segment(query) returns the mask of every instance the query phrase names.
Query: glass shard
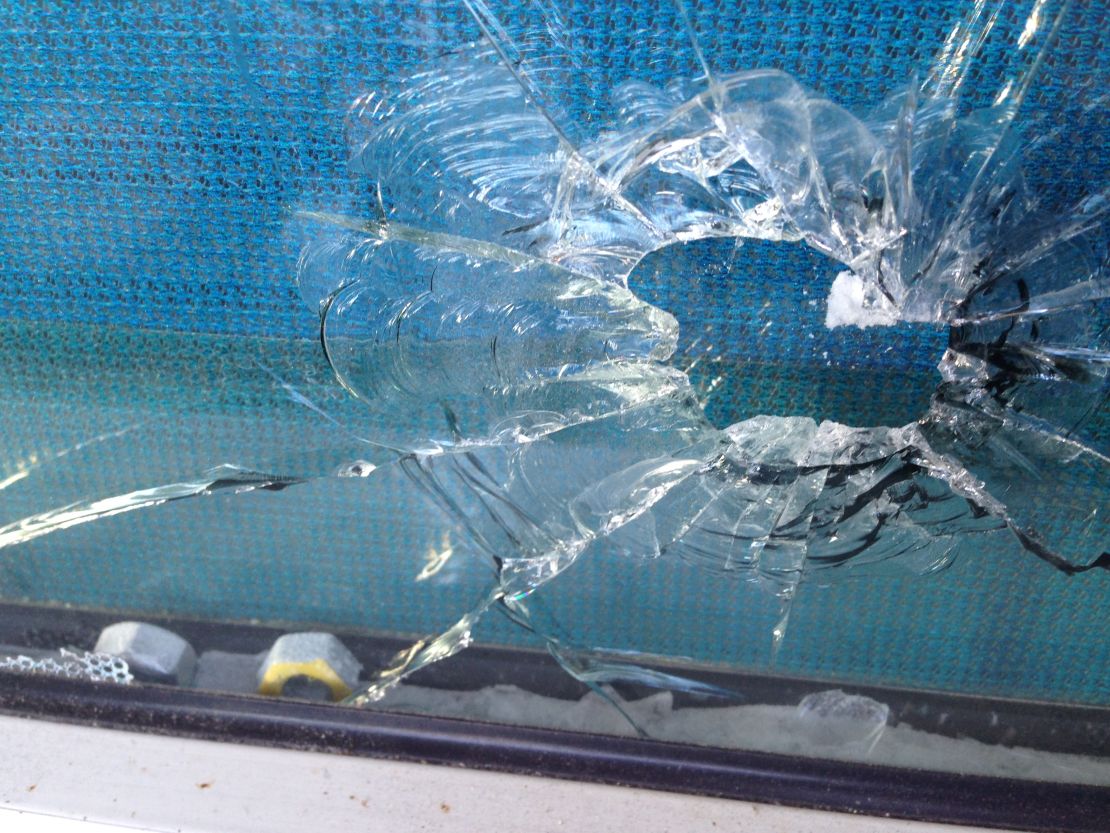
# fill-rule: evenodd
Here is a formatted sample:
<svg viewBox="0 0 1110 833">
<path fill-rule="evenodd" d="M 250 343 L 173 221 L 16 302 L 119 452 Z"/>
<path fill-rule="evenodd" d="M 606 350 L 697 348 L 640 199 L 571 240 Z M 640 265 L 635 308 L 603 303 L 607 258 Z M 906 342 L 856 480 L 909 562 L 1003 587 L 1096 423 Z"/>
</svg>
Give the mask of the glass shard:
<svg viewBox="0 0 1110 833">
<path fill-rule="evenodd" d="M 1104 101 L 1094 82 L 1052 107 L 1033 94 L 1061 69 L 1058 42 L 1078 9 L 1040 0 L 1019 20 L 999 3 L 977 2 L 949 27 L 932 62 L 913 57 L 865 101 L 795 65 L 747 66 L 718 43 L 709 10 L 684 3 L 656 4 L 645 30 L 609 33 L 615 49 L 588 38 L 574 4 L 521 0 L 510 14 L 479 0 L 458 7 L 469 41 L 421 51 L 424 63 L 387 62 L 372 88 L 344 86 L 348 167 L 328 187 L 302 182 L 272 224 L 303 247 L 278 270 L 296 273 L 298 338 L 287 343 L 265 332 L 247 349 L 215 333 L 189 342 L 176 333 L 64 338 L 76 364 L 74 398 L 96 399 L 108 352 L 126 356 L 151 387 L 140 417 L 111 400 L 89 425 L 78 422 L 0 468 L 0 540 L 9 588 L 33 588 L 57 551 L 89 571 L 89 556 L 158 539 L 177 579 L 189 578 L 197 551 L 235 550 L 228 564 L 204 565 L 240 586 L 274 550 L 299 558 L 345 523 L 359 530 L 344 545 L 356 571 L 318 581 L 298 600 L 300 615 L 323 619 L 337 599 L 357 616 L 419 596 L 433 601 L 387 622 L 415 642 L 372 674 L 347 702 L 369 706 L 397 695 L 405 678 L 470 646 L 479 627 L 504 627 L 541 646 L 570 674 L 646 733 L 666 701 L 630 706 L 614 687 L 631 685 L 730 701 L 744 696 L 656 662 L 661 654 L 739 665 L 739 643 L 765 645 L 767 662 L 786 662 L 804 593 L 864 580 L 875 598 L 899 580 L 926 584 L 961 564 L 977 593 L 1015 565 L 1088 590 L 1110 567 L 1110 289 L 1106 191 L 1090 158 L 1073 152 L 1070 126 L 1101 137 Z M 832 691 L 806 699 L 785 720 L 812 745 L 854 745 L 869 752 L 884 740 L 888 714 L 876 701 Z M 10 323 L 5 367 L 27 423 L 41 418 L 34 325 Z M 806 353 L 807 375 L 787 369 L 796 397 L 760 395 L 755 368 L 783 364 L 785 342 L 830 345 Z M 167 412 L 198 418 L 201 454 L 163 447 Z M 900 362 L 914 394 L 843 381 Z M 281 521 L 263 536 L 236 533 L 239 508 Z M 854 420 L 818 411 L 819 386 L 853 407 Z M 116 455 L 107 473 L 77 462 L 95 446 Z M 161 532 L 144 510 L 155 510 L 199 539 Z M 161 576 L 183 604 L 220 605 Z M 729 613 L 745 604 L 762 628 L 740 632 Z M 254 603 L 277 620 L 287 601 L 278 593 Z M 768 296 L 739 328 L 740 298 Z M 426 21 L 414 13 L 399 23 L 418 42 Z M 648 597 L 669 611 L 671 627 L 654 623 Z M 273 158 L 266 168 L 285 185 L 297 179 Z M 909 401 L 912 415 L 860 401 Z M 389 579 L 376 584 L 360 572 L 389 564 Z M 222 302 L 250 321 L 250 298 Z M 249 54 L 234 36 L 236 66 L 245 73 Z M 47 405 L 56 416 L 72 407 L 63 397 Z M 764 246 L 795 253 L 770 261 Z M 146 357 L 174 355 L 170 370 Z M 699 307 L 712 294 L 722 309 Z"/>
<path fill-rule="evenodd" d="M 693 44 L 704 73 L 658 89 L 635 79 L 613 91 L 614 118 L 600 125 L 575 120 L 563 103 L 569 64 L 542 63 L 543 54 L 573 55 L 573 39 L 554 6 L 536 2 L 537 21 L 502 26 L 486 5 L 468 4 L 487 39 L 426 70 L 398 96 L 363 101 L 353 113 L 355 159 L 376 180 L 381 201 L 360 235 L 323 235 L 301 258 L 305 297 L 325 295 L 322 336 L 332 366 L 351 393 L 393 415 L 388 443 L 417 452 L 402 465 L 466 530 L 495 566 L 505 605 L 514 606 L 564 572 L 598 542 L 631 559 L 677 558 L 698 569 L 741 573 L 767 586 L 783 603 L 773 642 L 781 645 L 799 584 L 899 566 L 924 574 L 946 568 L 967 537 L 1006 530 L 1025 550 L 1068 574 L 1110 566 L 1105 522 L 1093 508 L 1110 496 L 1104 406 L 1110 393 L 1104 197 L 1086 194 L 1065 211 L 1044 207 L 1022 172 L 1038 151 L 1015 127 L 1015 115 L 1039 65 L 1018 63 L 995 102 L 970 109 L 959 99 L 973 45 L 990 36 L 996 18 L 980 8 L 952 31 L 923 87 L 910 83 L 859 117 L 776 70 L 712 73 Z M 679 334 L 675 319 L 628 292 L 630 273 L 651 252 L 707 237 L 802 242 L 845 267 L 827 290 L 826 326 L 881 327 L 911 321 L 948 326 L 950 335 L 933 401 L 916 422 L 900 427 L 852 427 L 800 417 L 755 417 L 717 431 L 706 418 L 696 392 L 674 361 Z M 1045 518 L 1041 472 L 1062 469 L 1093 497 Z M 340 251 L 346 268 L 326 270 Z"/>
</svg>

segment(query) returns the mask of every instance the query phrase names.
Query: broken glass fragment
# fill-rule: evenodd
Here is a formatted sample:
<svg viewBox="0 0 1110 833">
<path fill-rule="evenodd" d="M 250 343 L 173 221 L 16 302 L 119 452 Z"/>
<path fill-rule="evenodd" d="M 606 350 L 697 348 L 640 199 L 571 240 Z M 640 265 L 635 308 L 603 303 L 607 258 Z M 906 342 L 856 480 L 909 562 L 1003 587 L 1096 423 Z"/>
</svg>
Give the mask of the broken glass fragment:
<svg viewBox="0 0 1110 833">
<path fill-rule="evenodd" d="M 603 556 L 640 568 L 676 563 L 714 581 L 748 581 L 767 589 L 781 607 L 770 640 L 783 644 L 799 587 L 850 578 L 939 573 L 975 540 L 1008 536 L 1030 556 L 1069 576 L 1110 568 L 1106 502 L 1110 495 L 1110 290 L 1103 186 L 1055 169 L 1053 182 L 1079 181 L 1086 190 L 1049 194 L 1037 171 L 1060 164 L 1061 128 L 1021 109 L 1069 10 L 1038 4 L 999 74 L 993 99 L 971 101 L 964 92 L 978 49 L 998 23 L 991 4 L 979 3 L 952 30 L 922 82 L 908 78 L 871 107 L 850 110 L 780 70 L 717 71 L 693 13 L 677 4 L 670 19 L 685 72 L 660 84 L 631 71 L 588 118 L 575 91 L 575 71 L 589 58 L 557 3 L 527 1 L 510 21 L 479 0 L 465 0 L 483 38 L 357 99 L 348 119 L 352 171 L 365 179 L 370 199 L 359 207 L 313 206 L 298 215 L 311 236 L 296 267 L 301 295 L 320 320 L 321 353 L 346 398 L 317 398 L 327 385 L 260 368 L 268 383 L 320 420 L 308 452 L 283 449 L 192 473 L 27 515 L 0 527 L 0 547 L 11 547 L 95 520 L 203 496 L 274 492 L 325 479 L 356 478 L 419 491 L 449 518 L 460 539 L 413 572 L 417 581 L 461 555 L 489 566 L 489 586 L 472 607 L 450 612 L 443 629 L 401 653 L 352 702 L 372 703 L 418 668 L 458 653 L 491 610 L 538 636 L 564 668 L 596 689 L 623 679 L 683 691 L 697 688 L 677 674 L 659 674 L 558 626 L 546 598 L 586 560 Z M 867 330 L 877 344 L 892 329 L 916 324 L 947 335 L 944 349 L 917 361 L 940 371 L 932 396 L 909 420 L 843 422 L 814 413 L 754 412 L 720 425 L 707 415 L 711 395 L 737 375 L 695 373 L 695 364 L 768 353 L 772 328 L 795 328 L 798 318 L 769 320 L 748 343 L 682 331 L 683 284 L 669 304 L 653 303 L 637 287 L 637 272 L 653 259 L 715 243 L 728 255 L 719 292 L 740 294 L 746 266 L 741 240 L 807 247 L 836 266 L 807 286 L 828 330 Z M 806 285 L 809 276 L 789 274 L 781 282 Z"/>
<path fill-rule="evenodd" d="M 525 598 L 564 572 L 599 539 L 631 559 L 680 558 L 703 569 L 747 573 L 783 600 L 774 642 L 783 640 L 797 586 L 814 576 L 868 572 L 896 563 L 923 574 L 945 568 L 966 536 L 1007 529 L 1027 551 L 1069 574 L 1110 565 L 1105 520 L 1096 516 L 1110 479 L 1101 412 L 1108 395 L 1105 199 L 1083 195 L 1068 212 L 1046 211 L 1022 175 L 1027 151 L 1014 120 L 1038 63 L 1018 67 L 992 105 L 968 110 L 958 96 L 969 56 L 953 44 L 990 33 L 980 8 L 955 29 L 923 87 L 911 83 L 860 118 L 776 70 L 713 74 L 693 43 L 703 73 L 662 90 L 634 80 L 614 91 L 613 122 L 595 127 L 573 117 L 555 80 L 575 49 L 554 5 L 532 3 L 545 34 L 535 39 L 527 17 L 507 24 L 482 2 L 467 3 L 486 38 L 415 77 L 394 97 L 373 93 L 357 104 L 352 119 L 354 163 L 378 185 L 373 221 L 337 223 L 357 233 L 312 244 L 302 262 L 301 283 L 309 300 L 323 294 L 322 339 L 337 374 L 373 408 L 443 410 L 444 425 L 430 433 L 408 419 L 389 442 L 418 451 L 403 464 L 496 564 L 501 602 L 526 618 Z M 826 327 L 884 327 L 905 321 L 947 325 L 950 335 L 932 405 L 904 427 L 853 427 L 801 417 L 759 416 L 716 430 L 687 376 L 659 372 L 676 357 L 677 321 L 628 293 L 630 274 L 654 251 L 709 237 L 801 242 L 844 266 L 827 291 Z M 1038 467 L 1052 460 L 1099 495 L 1044 531 L 1038 508 Z M 1030 474 L 1015 489 L 1014 467 Z"/>
<path fill-rule="evenodd" d="M 848 694 L 840 690 L 829 690 L 810 694 L 803 698 L 797 707 L 797 718 L 800 731 L 806 735 L 808 742 L 817 747 L 837 746 L 856 748 L 868 753 L 872 751 L 886 728 L 889 717 L 889 709 L 886 705 L 865 696 Z"/>
</svg>

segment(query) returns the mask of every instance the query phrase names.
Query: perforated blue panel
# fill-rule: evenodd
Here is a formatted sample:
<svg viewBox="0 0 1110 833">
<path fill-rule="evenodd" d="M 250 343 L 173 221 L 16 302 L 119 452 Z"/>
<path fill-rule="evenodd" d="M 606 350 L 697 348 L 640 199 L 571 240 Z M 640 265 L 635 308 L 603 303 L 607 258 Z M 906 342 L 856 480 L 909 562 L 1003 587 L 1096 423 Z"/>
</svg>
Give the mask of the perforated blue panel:
<svg viewBox="0 0 1110 833">
<path fill-rule="evenodd" d="M 0 492 L 0 524 L 72 500 L 173 480 L 254 452 L 259 460 L 288 458 L 330 428 L 268 385 L 283 363 L 311 379 L 328 375 L 314 344 L 319 319 L 297 296 L 292 277 L 303 240 L 292 213 L 299 208 L 362 211 L 371 184 L 347 170 L 343 116 L 354 98 L 480 35 L 459 2 L 92 2 L 9 2 L 0 13 L 0 345 L 0 480 L 31 465 L 32 475 Z M 450 623 L 478 593 L 486 576 L 478 566 L 461 568 L 448 583 L 415 592 L 411 580 L 427 551 L 449 536 L 444 519 L 387 487 L 356 496 L 345 485 L 183 508 L 89 525 L 0 552 L 0 595 L 135 610 L 166 610 L 236 619 L 259 617 L 425 632 Z M 945 576 L 808 590 L 794 615 L 780 667 L 795 672 L 1084 701 L 1110 701 L 1110 650 L 1099 622 L 1110 584 L 1102 574 L 1069 579 L 1017 551 L 970 553 Z M 718 70 L 777 66 L 859 113 L 921 73 L 969 2 L 797 2 L 699 0 L 690 7 L 710 64 Z M 946 333 L 912 326 L 885 333 L 822 334 L 817 309 L 811 322 L 774 328 L 709 403 L 718 424 L 756 413 L 809 413 L 857 424 L 909 421 L 926 407 Z M 751 665 L 766 664 L 774 602 L 749 586 L 689 587 L 662 573 L 631 589 L 621 568 L 600 557 L 581 567 L 559 609 L 597 643 Z M 741 250 L 733 268 L 754 291 L 731 294 L 711 272 L 719 252 L 664 252 L 633 279 L 639 292 L 679 315 L 687 341 L 712 324 L 724 338 L 751 338 L 777 310 L 779 321 L 825 293 L 835 268 L 802 248 L 752 244 Z M 1105 178 L 1103 111 L 1085 106 L 1105 89 L 1106 5 L 1094 2 L 1070 16 L 1027 99 L 1022 118 L 1030 132 L 1064 124 L 1065 137 L 1046 140 L 1029 165 L 1030 180 L 1061 205 Z M 663 85 L 678 72 L 656 41 L 679 38 L 670 2 L 587 0 L 564 6 L 584 62 L 568 93 L 580 116 L 601 118 L 609 89 L 630 74 Z M 968 83 L 967 105 L 987 103 L 1011 67 L 1032 59 L 1002 36 L 990 39 Z M 1033 3 L 1004 5 L 997 31 L 1019 33 Z M 700 278 L 695 305 L 681 281 L 689 263 Z M 131 432 L 55 456 L 85 441 L 126 428 Z M 497 639 L 521 638 L 504 625 L 488 632 Z M 998 558 L 1021 566 L 990 569 Z"/>
</svg>

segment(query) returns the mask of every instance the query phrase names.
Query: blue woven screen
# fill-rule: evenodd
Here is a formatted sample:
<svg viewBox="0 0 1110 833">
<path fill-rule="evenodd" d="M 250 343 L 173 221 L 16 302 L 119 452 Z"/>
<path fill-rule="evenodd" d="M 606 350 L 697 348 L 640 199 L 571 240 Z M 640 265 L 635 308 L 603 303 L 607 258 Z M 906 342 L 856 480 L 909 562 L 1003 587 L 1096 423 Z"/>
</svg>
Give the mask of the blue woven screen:
<svg viewBox="0 0 1110 833">
<path fill-rule="evenodd" d="M 357 94 L 391 87 L 422 64 L 481 36 L 460 2 L 110 2 L 8 2 L 0 15 L 0 480 L 29 471 L 0 491 L 0 525 L 73 501 L 179 480 L 222 462 L 285 460 L 333 440 L 329 421 L 290 398 L 281 381 L 296 380 L 307 395 L 330 378 L 316 341 L 319 318 L 299 297 L 292 278 L 306 232 L 295 211 L 305 208 L 366 213 L 372 184 L 348 168 L 344 119 Z M 261 618 L 420 633 L 444 627 L 481 593 L 487 568 L 463 559 L 437 581 L 414 588 L 412 581 L 428 551 L 458 540 L 449 521 L 391 474 L 369 491 L 347 482 L 171 506 L 81 526 L 0 551 L 0 597 L 137 611 L 165 611 L 227 619 Z M 776 668 L 792 673 L 1091 702 L 1110 701 L 1110 648 L 1098 624 L 1110 587 L 1104 574 L 1069 578 L 1014 548 L 965 556 L 946 573 L 805 588 Z M 825 331 L 819 306 L 837 268 L 800 246 L 752 243 L 733 253 L 711 244 L 657 253 L 632 276 L 634 289 L 680 318 L 686 344 L 711 327 L 720 339 L 754 346 L 707 401 L 711 418 L 721 425 L 759 413 L 807 413 L 852 424 L 902 424 L 926 408 L 948 333 L 906 324 L 891 331 Z M 855 112 L 865 112 L 921 74 L 970 2 L 698 2 L 688 4 L 709 64 L 720 70 L 777 66 Z M 777 603 L 749 584 L 692 585 L 665 564 L 635 574 L 603 553 L 580 564 L 548 602 L 584 642 L 754 667 L 766 666 Z M 1106 4 L 1096 2 L 1069 15 L 1020 116 L 1030 137 L 1044 136 L 1026 174 L 1051 201 L 1105 181 L 1104 110 L 1088 106 L 1106 88 Z M 603 121 L 612 88 L 631 77 L 663 85 L 689 68 L 671 2 L 584 0 L 563 6 L 583 65 L 562 96 L 580 119 Z M 1000 77 L 1031 58 L 1013 46 L 1033 3 L 1008 4 L 967 84 L 966 106 L 989 103 Z M 526 638 L 507 623 L 491 619 L 481 637 L 508 642 Z M 742 277 L 740 293 L 724 285 L 721 264 Z M 358 403 L 326 401 L 327 408 L 355 412 Z M 506 20 L 519 12 L 510 0 L 498 6 Z"/>
</svg>

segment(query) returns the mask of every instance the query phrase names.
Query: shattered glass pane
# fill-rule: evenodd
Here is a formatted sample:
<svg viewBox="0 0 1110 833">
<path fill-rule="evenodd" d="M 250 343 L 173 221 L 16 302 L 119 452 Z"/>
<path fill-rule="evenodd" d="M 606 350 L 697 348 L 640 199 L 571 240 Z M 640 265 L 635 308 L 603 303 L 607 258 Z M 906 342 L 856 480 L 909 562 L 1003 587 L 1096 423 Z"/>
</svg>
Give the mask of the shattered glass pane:
<svg viewBox="0 0 1110 833">
<path fill-rule="evenodd" d="M 48 234 L 21 207 L 5 236 L 42 245 L 42 262 L 20 252 L 5 273 L 11 305 L 0 330 L 8 421 L 0 458 L 0 593 L 5 599 L 241 620 L 290 621 L 402 634 L 407 647 L 354 682 L 348 704 L 443 713 L 448 707 L 409 682 L 478 641 L 540 648 L 588 691 L 568 724 L 706 743 L 720 730 L 675 702 L 737 709 L 745 694 L 697 673 L 706 667 L 1104 705 L 1110 702 L 1110 654 L 1096 622 L 1110 582 L 1110 313 L 1104 160 L 1094 151 L 1105 138 L 1105 62 L 1074 63 L 1081 36 L 1099 29 L 1096 12 L 1057 3 L 961 3 L 895 42 L 903 23 L 875 12 L 866 25 L 905 48 L 866 61 L 786 47 L 739 11 L 678 2 L 644 4 L 636 27 L 596 23 L 589 3 L 463 1 L 373 8 L 413 48 L 371 61 L 367 29 L 336 27 L 325 11 L 231 7 L 198 20 L 227 89 L 186 88 L 142 137 L 105 138 L 147 106 L 119 96 L 102 113 L 82 99 L 69 132 L 110 160 L 156 148 L 142 180 L 106 165 L 99 198 L 114 210 L 65 214 L 65 187 L 9 176 L 12 205 L 46 199 Z M 733 745 L 865 758 L 899 742 L 886 704 L 827 685 L 773 714 L 790 748 L 742 732 Z M 33 128 L 22 128 L 9 168 L 67 167 Z M 188 140 L 186 109 L 212 95 L 240 121 Z M 520 692 L 490 688 L 467 716 L 526 723 L 534 702 L 504 711 Z M 118 207 L 159 177 L 173 190 L 176 164 L 188 186 L 132 216 Z M 37 123 L 51 101 L 47 90 L 18 110 L 19 125 Z M 274 45 L 282 30 L 313 33 L 294 44 Z M 205 669 L 209 680 L 234 677 L 233 664 Z M 160 253 L 183 239 L 183 259 Z"/>
<path fill-rule="evenodd" d="M 300 268 L 303 293 L 321 306 L 323 348 L 344 386 L 398 428 L 386 434 L 412 476 L 462 523 L 499 571 L 495 600 L 527 619 L 526 599 L 601 542 L 628 559 L 676 558 L 706 570 L 743 572 L 783 600 L 773 643 L 783 641 L 796 590 L 805 581 L 897 562 L 924 574 L 944 568 L 970 537 L 1005 530 L 1034 556 L 1069 574 L 1110 567 L 1106 526 L 1096 517 L 1110 480 L 1097 414 L 1107 398 L 1103 196 L 1082 193 L 1067 213 L 1044 211 L 1022 177 L 1024 151 L 1014 120 L 1036 67 L 1019 68 L 990 106 L 961 108 L 954 59 L 944 54 L 923 87 L 900 88 L 862 119 L 776 70 L 706 73 L 661 89 L 633 80 L 613 90 L 616 118 L 599 126 L 578 123 L 560 107 L 550 64 L 527 53 L 538 46 L 559 56 L 573 47 L 506 29 L 484 3 L 472 5 L 487 40 L 450 55 L 392 96 L 375 91 L 357 103 L 351 118 L 353 163 L 377 184 L 373 220 L 310 214 L 345 230 L 308 246 Z M 759 416 L 716 430 L 687 376 L 668 372 L 680 336 L 676 319 L 628 291 L 630 274 L 649 253 L 705 238 L 801 241 L 844 266 L 827 291 L 825 326 L 887 327 L 904 320 L 948 325 L 948 347 L 940 358 L 941 382 L 924 414 L 902 428 L 858 428 L 801 417 Z M 1015 467 L 1032 472 L 1049 461 L 1065 462 L 1093 499 L 1043 522 L 1043 477 L 1028 477 L 1029 493 L 1013 487 Z M 559 10 L 534 3 L 549 35 Z"/>
</svg>

